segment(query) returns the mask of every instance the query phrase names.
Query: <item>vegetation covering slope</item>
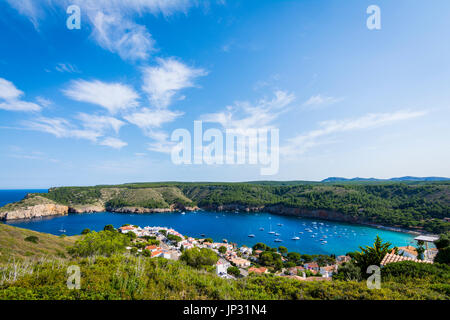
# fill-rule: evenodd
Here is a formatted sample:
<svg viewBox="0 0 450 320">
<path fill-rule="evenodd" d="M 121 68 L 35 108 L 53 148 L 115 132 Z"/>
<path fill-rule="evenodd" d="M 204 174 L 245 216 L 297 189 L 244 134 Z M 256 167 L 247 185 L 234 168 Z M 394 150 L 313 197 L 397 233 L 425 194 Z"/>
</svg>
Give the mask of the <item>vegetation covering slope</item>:
<svg viewBox="0 0 450 320">
<path fill-rule="evenodd" d="M 83 235 L 69 251 L 73 254 L 69 259 L 42 260 L 24 265 L 0 263 L 0 299 L 50 299 L 54 300 L 65 299 L 204 299 L 212 300 L 221 299 L 391 299 L 450 299 L 449 267 L 445 265 L 396 264 L 383 269 L 383 275 L 381 289 L 369 289 L 364 281 L 304 281 L 271 275 L 253 275 L 235 280 L 227 280 L 217 276 L 207 268 L 189 266 L 185 261 L 172 261 L 161 258 L 150 258 L 143 255 L 124 253 L 128 236 L 106 229 L 102 232 Z M 81 271 L 81 289 L 71 291 L 67 286 L 68 275 L 67 268 L 74 265 L 79 266 Z M 21 229 L 9 227 L 8 234 L 13 243 L 25 235 Z M 32 234 L 43 240 L 47 235 L 39 233 Z M 41 246 L 43 242 L 38 242 L 37 247 Z"/>
</svg>

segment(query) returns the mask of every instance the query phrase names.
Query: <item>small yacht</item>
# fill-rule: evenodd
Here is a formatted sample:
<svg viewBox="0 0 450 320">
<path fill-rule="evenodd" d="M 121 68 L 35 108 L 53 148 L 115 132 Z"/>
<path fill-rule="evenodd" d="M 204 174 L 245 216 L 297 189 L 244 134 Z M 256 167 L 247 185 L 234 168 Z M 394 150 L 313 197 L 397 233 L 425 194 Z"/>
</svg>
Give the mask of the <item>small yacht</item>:
<svg viewBox="0 0 450 320">
<path fill-rule="evenodd" d="M 256 236 L 253 234 L 249 234 L 248 236 L 249 238 L 253 238 Z"/>
<path fill-rule="evenodd" d="M 283 224 L 279 223 L 278 222 L 278 226 L 283 226 Z"/>
<path fill-rule="evenodd" d="M 258 229 L 261 231 L 264 231 L 264 228 L 262 227 Z"/>
<path fill-rule="evenodd" d="M 280 236 L 280 234 L 279 233 L 275 233 L 275 236 Z"/>
<path fill-rule="evenodd" d="M 295 236 L 291 239 L 294 240 L 299 240 L 301 239 L 297 236 Z"/>
<path fill-rule="evenodd" d="M 183 212 L 180 213 L 183 215 L 187 214 L 183 211 Z"/>
<path fill-rule="evenodd" d="M 60 229 L 59 232 L 64 233 L 66 233 L 66 230 L 64 229 Z"/>
<path fill-rule="evenodd" d="M 275 232 L 271 230 L 271 226 L 270 228 L 270 231 L 267 233 L 271 234 L 275 234 Z"/>
<path fill-rule="evenodd" d="M 278 239 L 273 240 L 276 242 L 282 242 L 283 240 L 276 238 Z"/>
</svg>

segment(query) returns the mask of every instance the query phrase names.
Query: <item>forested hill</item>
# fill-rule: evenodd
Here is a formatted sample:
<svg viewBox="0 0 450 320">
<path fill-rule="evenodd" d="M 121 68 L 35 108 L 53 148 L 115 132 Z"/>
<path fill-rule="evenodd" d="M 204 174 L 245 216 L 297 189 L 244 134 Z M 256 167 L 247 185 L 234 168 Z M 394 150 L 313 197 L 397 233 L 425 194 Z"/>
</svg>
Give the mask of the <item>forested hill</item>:
<svg viewBox="0 0 450 320">
<path fill-rule="evenodd" d="M 291 211 L 301 214 L 309 210 L 322 210 L 339 213 L 343 217 L 356 222 L 369 222 L 405 228 L 420 229 L 427 232 L 440 233 L 449 230 L 450 223 L 444 221 L 445 217 L 450 217 L 450 182 L 442 181 L 438 182 L 414 182 L 402 183 L 386 182 L 350 183 L 273 182 L 229 183 L 180 183 L 176 182 L 156 183 L 137 183 L 111 186 L 111 185 L 88 187 L 69 187 L 53 188 L 46 194 L 32 194 L 21 202 L 0 208 L 0 212 L 27 205 L 31 200 L 42 197 L 55 203 L 78 208 L 78 212 L 88 206 L 114 211 L 125 212 L 130 208 L 143 208 L 178 209 L 182 210 L 186 207 L 196 207 L 223 210 L 264 210 L 271 208 L 270 212 L 281 213 L 283 209 L 298 208 L 302 211 Z"/>
</svg>

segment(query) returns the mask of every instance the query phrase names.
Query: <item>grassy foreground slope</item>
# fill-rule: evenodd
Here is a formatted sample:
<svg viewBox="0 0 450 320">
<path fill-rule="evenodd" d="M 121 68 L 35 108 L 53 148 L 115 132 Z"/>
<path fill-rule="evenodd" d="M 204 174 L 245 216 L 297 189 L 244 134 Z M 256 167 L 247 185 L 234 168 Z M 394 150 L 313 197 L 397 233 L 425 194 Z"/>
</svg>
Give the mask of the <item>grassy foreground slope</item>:
<svg viewBox="0 0 450 320">
<path fill-rule="evenodd" d="M 74 245 L 75 242 L 78 237 L 65 237 L 63 238 L 48 234 L 42 233 L 20 228 L 14 227 L 0 223 L 0 263 L 5 263 L 10 262 L 13 260 L 22 260 L 30 258 L 51 258 L 55 257 L 64 258 L 68 257 L 67 252 L 67 248 Z M 36 237 L 37 239 L 36 243 L 25 239 L 31 237 Z"/>
<path fill-rule="evenodd" d="M 35 236 L 41 239 L 30 252 L 34 252 L 22 263 L 0 262 L 0 299 L 50 300 L 71 300 L 128 299 L 132 300 L 141 299 L 151 300 L 166 299 L 197 299 L 214 300 L 255 299 L 259 300 L 268 299 L 286 300 L 297 299 L 341 300 L 422 299 L 450 299 L 450 288 L 449 267 L 444 265 L 427 266 L 419 274 L 414 267 L 410 273 L 404 272 L 405 266 L 394 267 L 383 273 L 381 289 L 369 289 L 364 281 L 303 281 L 272 275 L 255 275 L 235 280 L 220 279 L 210 268 L 195 269 L 182 261 L 173 261 L 160 258 L 150 258 L 143 255 L 135 256 L 121 249 L 107 256 L 89 255 L 85 258 L 76 254 L 72 256 L 67 252 L 78 252 L 71 250 L 65 252 L 66 259 L 59 258 L 58 250 L 63 250 L 66 246 L 74 243 L 72 239 L 67 238 L 63 239 L 37 232 L 25 232 L 21 229 L 2 225 L 1 235 L 9 241 L 2 242 L 2 248 L 12 257 L 17 249 L 17 244 L 22 244 L 23 237 Z M 77 290 L 68 290 L 67 285 L 68 276 L 67 268 L 74 265 L 79 266 L 81 271 L 81 288 Z M 48 252 L 47 259 L 35 259 L 41 255 L 42 251 Z M 121 238 L 127 236 L 108 232 L 109 236 Z M 85 235 L 78 238 L 82 242 L 92 239 Z M 109 241 L 97 245 L 109 247 Z M 55 258 L 51 258 L 51 252 L 56 252 Z"/>
</svg>

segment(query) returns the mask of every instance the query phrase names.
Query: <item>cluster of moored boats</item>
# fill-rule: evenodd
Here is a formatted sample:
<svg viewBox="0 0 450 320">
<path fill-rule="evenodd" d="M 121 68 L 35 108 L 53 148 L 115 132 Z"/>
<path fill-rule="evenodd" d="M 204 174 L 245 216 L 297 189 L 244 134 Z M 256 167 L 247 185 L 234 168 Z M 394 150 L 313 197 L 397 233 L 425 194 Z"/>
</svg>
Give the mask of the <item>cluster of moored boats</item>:
<svg viewBox="0 0 450 320">
<path fill-rule="evenodd" d="M 325 223 L 321 222 L 317 222 L 313 221 L 310 227 L 306 227 L 306 223 L 303 223 L 303 226 L 305 226 L 304 230 L 297 233 L 305 236 L 309 233 L 311 238 L 312 238 L 316 241 L 321 243 L 321 245 L 327 245 L 329 237 L 347 237 L 351 235 L 357 236 L 356 235 L 355 231 L 350 231 L 345 228 L 340 230 L 336 229 L 336 226 L 331 227 L 331 226 Z M 283 240 L 279 238 L 280 234 L 272 230 L 272 226 L 270 226 L 270 231 L 267 233 L 275 236 L 274 242 L 283 242 Z M 291 240 L 296 241 L 301 240 L 300 236 L 294 234 Z M 249 234 L 248 237 L 255 238 L 255 234 Z M 258 231 L 264 231 L 265 229 L 261 226 Z M 284 224 L 278 223 L 279 228 Z"/>
</svg>

